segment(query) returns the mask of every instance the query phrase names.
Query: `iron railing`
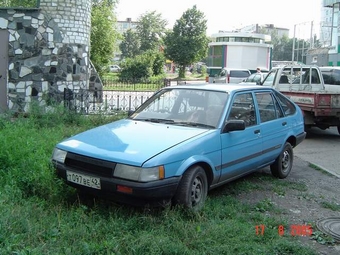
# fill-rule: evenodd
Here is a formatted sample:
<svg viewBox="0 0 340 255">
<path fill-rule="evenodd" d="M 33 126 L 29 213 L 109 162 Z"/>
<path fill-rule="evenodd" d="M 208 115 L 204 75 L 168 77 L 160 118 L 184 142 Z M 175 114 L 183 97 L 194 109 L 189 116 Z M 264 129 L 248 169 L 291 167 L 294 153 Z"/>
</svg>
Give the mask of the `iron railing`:
<svg viewBox="0 0 340 255">
<path fill-rule="evenodd" d="M 125 111 L 132 111 L 136 109 L 150 97 L 154 94 L 154 91 L 124 91 L 102 90 L 101 91 L 85 90 L 73 91 L 65 88 L 64 93 L 64 106 L 71 111 L 82 114 L 115 114 L 119 112 Z"/>
<path fill-rule="evenodd" d="M 162 87 L 169 86 L 170 86 L 171 79 L 165 79 L 161 78 L 155 79 L 122 79 L 117 77 L 114 77 L 110 78 L 103 78 L 102 80 L 104 89 L 111 90 L 124 90 L 145 91 L 155 91 L 161 89 Z"/>
</svg>

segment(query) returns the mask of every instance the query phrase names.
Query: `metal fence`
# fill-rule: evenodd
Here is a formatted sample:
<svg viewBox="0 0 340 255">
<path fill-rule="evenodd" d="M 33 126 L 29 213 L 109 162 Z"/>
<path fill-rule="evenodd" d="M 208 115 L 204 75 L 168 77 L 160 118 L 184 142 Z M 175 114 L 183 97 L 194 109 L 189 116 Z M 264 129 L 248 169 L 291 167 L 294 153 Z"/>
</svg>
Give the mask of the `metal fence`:
<svg viewBox="0 0 340 255">
<path fill-rule="evenodd" d="M 158 79 L 122 79 L 117 77 L 112 77 L 110 78 L 106 78 L 102 79 L 104 89 L 111 90 L 124 90 L 145 91 L 154 91 L 158 90 L 163 87 L 168 86 L 170 86 L 171 79 L 156 78 Z"/>
<path fill-rule="evenodd" d="M 69 89 L 64 89 L 64 106 L 74 112 L 84 114 L 115 114 L 122 111 L 128 111 L 135 110 L 158 90 L 164 87 L 188 83 L 186 81 L 166 79 L 158 79 L 153 81 L 140 79 L 131 80 L 109 79 L 103 80 L 104 90 L 83 90 L 73 91 Z"/>
<path fill-rule="evenodd" d="M 64 106 L 70 110 L 74 112 L 84 114 L 115 114 L 122 111 L 127 111 L 134 110 L 137 108 L 150 97 L 154 94 L 154 91 L 117 91 L 109 90 L 93 91 L 87 90 L 73 91 L 65 88 L 64 93 Z"/>
</svg>

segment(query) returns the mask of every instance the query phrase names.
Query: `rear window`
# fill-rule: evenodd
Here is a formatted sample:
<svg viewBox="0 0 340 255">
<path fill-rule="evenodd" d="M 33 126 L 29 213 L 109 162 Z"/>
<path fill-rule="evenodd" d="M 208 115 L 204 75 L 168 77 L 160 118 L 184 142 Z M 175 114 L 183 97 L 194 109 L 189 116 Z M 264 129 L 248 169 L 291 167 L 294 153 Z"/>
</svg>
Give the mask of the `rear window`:
<svg viewBox="0 0 340 255">
<path fill-rule="evenodd" d="M 245 70 L 244 71 L 240 70 L 231 70 L 230 73 L 230 77 L 245 78 L 249 76 L 250 74 L 250 72 Z"/>
<path fill-rule="evenodd" d="M 221 72 L 221 67 L 220 69 L 216 69 L 208 68 L 207 71 L 209 75 L 209 77 L 214 77 L 219 74 L 220 70 Z"/>
<path fill-rule="evenodd" d="M 330 70 L 325 71 L 321 70 L 323 76 L 324 82 L 325 84 L 336 85 L 340 85 L 340 70 L 334 70 L 336 69 L 328 71 Z"/>
</svg>

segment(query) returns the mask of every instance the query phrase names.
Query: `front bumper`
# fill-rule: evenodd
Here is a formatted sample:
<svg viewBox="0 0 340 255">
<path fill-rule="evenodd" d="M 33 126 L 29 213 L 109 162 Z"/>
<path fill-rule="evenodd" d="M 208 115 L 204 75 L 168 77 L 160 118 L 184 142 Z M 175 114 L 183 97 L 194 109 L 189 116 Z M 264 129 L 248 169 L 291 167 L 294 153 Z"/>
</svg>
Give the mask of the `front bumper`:
<svg viewBox="0 0 340 255">
<path fill-rule="evenodd" d="M 99 176 L 95 176 L 86 172 L 82 172 L 77 169 L 70 168 L 60 163 L 52 162 L 55 167 L 57 176 L 62 179 L 69 185 L 76 188 L 81 191 L 87 193 L 108 199 L 113 201 L 125 203 L 133 205 L 158 204 L 164 201 L 169 201 L 176 193 L 181 177 L 173 177 L 161 180 L 143 183 L 120 179 Z M 89 175 L 100 178 L 101 184 L 101 188 L 100 190 L 88 187 L 82 185 L 67 181 L 66 172 L 67 170 L 81 174 Z M 117 186 L 122 186 L 129 189 L 129 193 L 119 191 Z"/>
</svg>

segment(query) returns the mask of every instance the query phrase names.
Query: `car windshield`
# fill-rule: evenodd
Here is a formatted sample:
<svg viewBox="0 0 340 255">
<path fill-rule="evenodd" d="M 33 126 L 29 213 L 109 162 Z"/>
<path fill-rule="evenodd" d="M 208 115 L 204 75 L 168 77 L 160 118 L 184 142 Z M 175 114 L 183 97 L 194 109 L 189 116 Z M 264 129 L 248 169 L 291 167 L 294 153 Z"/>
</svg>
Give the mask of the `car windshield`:
<svg viewBox="0 0 340 255">
<path fill-rule="evenodd" d="M 130 118 L 136 120 L 185 126 L 208 128 L 217 128 L 220 121 L 223 110 L 228 97 L 226 92 L 203 90 L 195 89 L 176 88 L 172 89 L 166 89 L 160 91 L 154 95 L 132 114 Z"/>
</svg>

